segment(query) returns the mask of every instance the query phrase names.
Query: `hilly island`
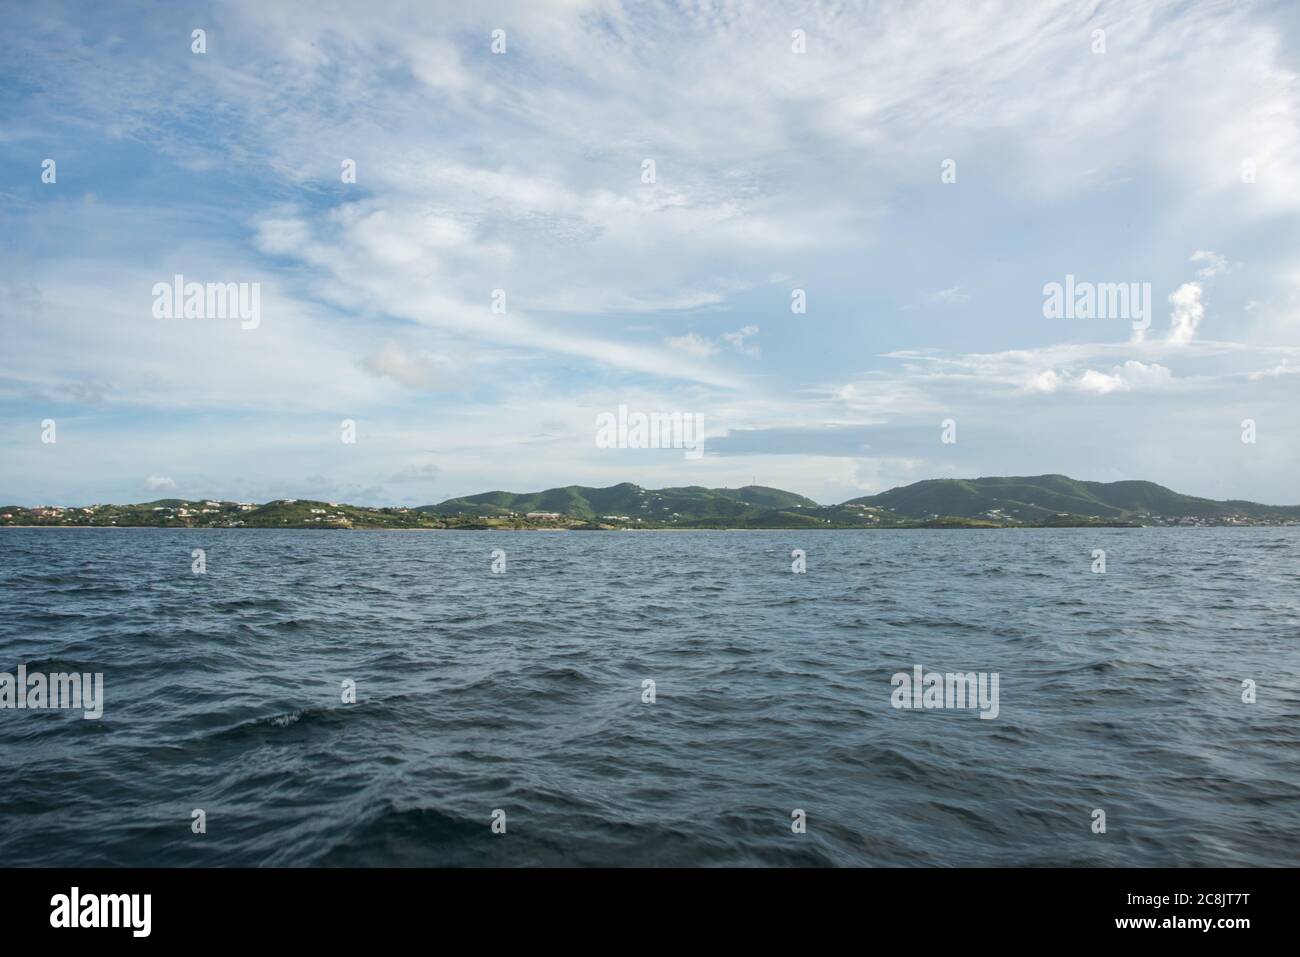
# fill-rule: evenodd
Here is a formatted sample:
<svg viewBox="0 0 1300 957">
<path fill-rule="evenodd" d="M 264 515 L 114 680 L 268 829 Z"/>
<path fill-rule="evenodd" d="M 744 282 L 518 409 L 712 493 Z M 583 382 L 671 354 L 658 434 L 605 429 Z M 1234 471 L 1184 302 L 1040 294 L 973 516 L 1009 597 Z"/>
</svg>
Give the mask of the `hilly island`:
<svg viewBox="0 0 1300 957">
<path fill-rule="evenodd" d="M 1087 482 L 1060 475 L 926 480 L 834 505 L 823 505 L 789 491 L 754 485 L 732 489 L 689 486 L 649 490 L 628 482 L 605 488 L 569 486 L 532 493 L 485 492 L 418 507 L 371 507 L 302 499 L 279 499 L 262 504 L 216 500 L 164 499 L 140 504 L 68 506 L 0 506 L 0 527 L 144 527 L 189 528 L 627 530 L 700 529 L 817 529 L 1208 526 L 1300 525 L 1300 506 L 1274 506 L 1236 500 L 1219 501 L 1185 495 L 1147 481 Z"/>
</svg>

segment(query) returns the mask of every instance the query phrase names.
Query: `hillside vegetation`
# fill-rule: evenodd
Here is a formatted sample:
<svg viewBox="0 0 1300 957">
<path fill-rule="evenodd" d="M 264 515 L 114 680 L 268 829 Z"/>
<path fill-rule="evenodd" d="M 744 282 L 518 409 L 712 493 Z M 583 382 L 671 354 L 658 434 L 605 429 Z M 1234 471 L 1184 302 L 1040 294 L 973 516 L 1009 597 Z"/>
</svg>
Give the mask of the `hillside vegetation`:
<svg viewBox="0 0 1300 957">
<path fill-rule="evenodd" d="M 0 525 L 135 526 L 182 528 L 368 528 L 372 529 L 493 528 L 562 528 L 576 530 L 693 528 L 990 528 L 1024 526 L 1300 524 L 1300 506 L 1272 506 L 1243 501 L 1219 501 L 1183 495 L 1148 481 L 1086 482 L 1059 475 L 927 480 L 828 507 L 782 489 L 752 485 L 733 489 L 696 486 L 647 489 L 628 482 L 605 488 L 572 485 L 532 493 L 486 492 L 419 507 L 368 507 L 309 500 L 277 500 L 262 504 L 201 500 L 165 499 L 142 504 L 28 508 L 16 506 L 0 507 Z"/>
</svg>

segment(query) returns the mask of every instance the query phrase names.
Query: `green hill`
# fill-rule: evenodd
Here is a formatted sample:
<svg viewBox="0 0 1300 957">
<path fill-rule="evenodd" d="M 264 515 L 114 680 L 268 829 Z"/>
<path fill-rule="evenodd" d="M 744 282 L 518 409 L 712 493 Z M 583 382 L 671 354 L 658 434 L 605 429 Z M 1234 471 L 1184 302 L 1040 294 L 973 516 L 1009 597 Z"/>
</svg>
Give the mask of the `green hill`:
<svg viewBox="0 0 1300 957">
<path fill-rule="evenodd" d="M 626 519 L 620 524 L 689 527 L 775 528 L 822 527 L 887 527 L 902 524 L 980 525 L 1129 523 L 1168 524 L 1179 522 L 1300 521 L 1300 506 L 1271 506 L 1241 501 L 1218 501 L 1184 495 L 1147 481 L 1087 482 L 1060 475 L 1037 476 L 926 480 L 832 506 L 821 506 L 806 497 L 770 487 L 750 486 L 734 489 L 712 489 L 699 486 L 647 489 L 628 482 L 606 488 L 571 486 L 530 493 L 491 492 L 455 498 L 413 511 L 440 516 L 521 517 L 532 511 L 555 512 L 574 520 Z"/>
<path fill-rule="evenodd" d="M 491 516 L 522 515 L 534 511 L 556 512 L 569 517 L 587 520 L 615 516 L 657 524 L 665 523 L 682 524 L 746 519 L 770 511 L 820 507 L 811 499 L 777 489 L 758 486 L 748 486 L 736 489 L 711 489 L 698 486 L 646 489 L 631 483 L 624 483 L 606 488 L 570 486 L 531 493 L 490 492 L 450 499 L 439 504 L 419 507 L 416 511 L 446 516 L 471 514 Z"/>
<path fill-rule="evenodd" d="M 1141 521 L 1145 519 L 1228 519 L 1236 517 L 1263 520 L 1300 519 L 1300 506 L 1271 506 L 1241 501 L 1218 501 L 1184 495 L 1147 481 L 1092 482 L 1075 480 L 1061 474 L 1027 477 L 993 477 L 973 479 L 939 479 L 923 481 L 845 503 L 877 506 L 914 519 L 951 516 L 1035 523 L 1047 522 L 1062 514 L 1113 521 Z"/>
</svg>

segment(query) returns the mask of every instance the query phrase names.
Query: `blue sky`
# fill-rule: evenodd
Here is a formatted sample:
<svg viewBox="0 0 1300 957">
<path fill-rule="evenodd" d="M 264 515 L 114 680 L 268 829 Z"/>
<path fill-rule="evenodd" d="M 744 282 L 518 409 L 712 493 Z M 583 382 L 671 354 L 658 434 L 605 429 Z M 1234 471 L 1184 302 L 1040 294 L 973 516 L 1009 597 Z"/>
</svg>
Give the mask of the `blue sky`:
<svg viewBox="0 0 1300 957">
<path fill-rule="evenodd" d="M 205 496 L 258 501 L 281 496 L 413 505 L 495 488 L 523 491 L 564 484 L 774 485 L 833 502 L 929 477 L 1061 473 L 1090 480 L 1150 479 L 1194 495 L 1300 504 L 1300 13 L 1289 3 L 624 4 L 604 2 L 294 4 L 238 1 L 220 4 L 12 5 L 0 45 L 0 502 L 35 505 Z M 1043 287 L 1065 279 L 1151 283 L 1152 325 L 1139 340 L 1126 319 L 1045 319 Z M 178 273 L 195 282 L 260 282 L 261 323 L 153 318 L 151 288 Z M 706 453 L 596 447 L 594 420 L 617 407 L 703 415 Z M 357 422 L 357 443 L 339 441 L 341 419 Z M 957 420 L 957 443 L 939 441 L 945 418 Z M 791 313 L 792 290 L 806 290 L 807 313 Z M 44 419 L 57 422 L 57 442 L 41 442 Z M 491 311 L 492 290 L 506 291 L 506 313 Z M 41 182 L 44 159 L 57 161 L 56 182 Z M 206 31 L 206 53 L 192 52 L 192 30 Z M 1256 422 L 1257 442 L 1240 441 L 1245 418 Z M 345 159 L 356 161 L 356 183 L 341 182 Z M 792 31 L 805 31 L 806 53 L 792 51 Z M 655 160 L 655 183 L 642 182 L 643 160 Z M 505 30 L 505 53 L 490 50 L 495 29 Z"/>
</svg>

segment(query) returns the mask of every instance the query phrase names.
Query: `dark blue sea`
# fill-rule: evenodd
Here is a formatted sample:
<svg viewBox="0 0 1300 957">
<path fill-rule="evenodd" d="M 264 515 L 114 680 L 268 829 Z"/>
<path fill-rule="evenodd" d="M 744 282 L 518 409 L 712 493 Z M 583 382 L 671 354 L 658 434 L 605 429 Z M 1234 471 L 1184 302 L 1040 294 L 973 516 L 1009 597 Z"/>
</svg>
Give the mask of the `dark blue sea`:
<svg viewBox="0 0 1300 957">
<path fill-rule="evenodd" d="M 0 529 L 0 671 L 103 673 L 103 718 L 65 710 L 0 710 L 0 853 L 3 865 L 205 865 L 1276 866 L 1300 864 L 1300 528 L 1079 530 L 582 533 Z M 890 676 L 916 667 L 1000 675 L 998 717 L 987 721 L 975 709 L 894 709 Z M 807 574 L 791 573 L 792 549 L 806 551 Z M 192 549 L 205 549 L 207 574 L 192 573 Z M 1106 550 L 1106 573 L 1091 571 L 1095 548 Z M 205 811 L 206 834 L 192 833 L 193 811 Z M 496 548 L 506 553 L 505 573 L 490 571 Z M 356 703 L 343 703 L 343 682 L 355 681 Z M 1256 682 L 1255 703 L 1242 702 L 1245 680 Z M 1094 833 L 1094 810 L 1105 811 L 1106 833 Z M 796 808 L 806 815 L 806 833 L 791 829 Z M 505 833 L 492 832 L 494 811 L 505 812 Z M 654 680 L 655 702 L 643 701 L 644 680 Z"/>
</svg>

